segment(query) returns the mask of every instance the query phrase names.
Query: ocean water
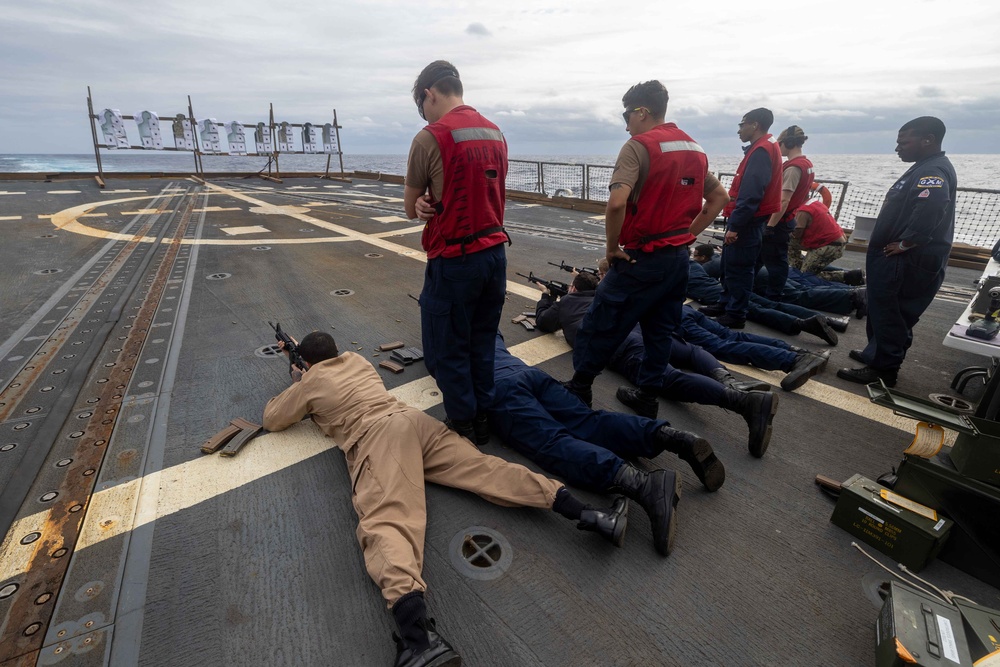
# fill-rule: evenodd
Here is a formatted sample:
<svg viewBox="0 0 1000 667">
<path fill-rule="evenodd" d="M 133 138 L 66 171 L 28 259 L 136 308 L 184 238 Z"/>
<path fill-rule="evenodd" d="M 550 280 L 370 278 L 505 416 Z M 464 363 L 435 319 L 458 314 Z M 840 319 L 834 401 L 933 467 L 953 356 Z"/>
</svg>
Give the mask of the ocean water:
<svg viewBox="0 0 1000 667">
<path fill-rule="evenodd" d="M 853 155 L 847 154 L 809 155 L 819 180 L 837 180 L 850 182 L 852 188 L 885 191 L 909 167 L 892 154 Z M 189 173 L 193 170 L 193 156 L 187 153 L 144 151 L 102 151 L 102 164 L 105 172 L 144 172 Z M 23 172 L 45 173 L 96 172 L 96 162 L 92 154 L 40 154 L 36 155 L 0 154 L 0 173 Z M 984 154 L 949 155 L 958 173 L 960 187 L 1000 189 L 1000 155 Z M 356 155 L 344 154 L 344 169 L 400 174 L 405 173 L 406 155 Z M 205 172 L 255 172 L 266 168 L 267 158 L 248 156 L 203 156 Z M 554 163 L 585 164 L 610 166 L 614 164 L 615 155 L 511 155 L 511 159 Z M 287 155 L 280 158 L 281 171 L 286 172 L 307 172 L 324 171 L 326 163 L 326 155 Z M 734 173 L 740 159 L 739 155 L 709 155 L 710 168 L 716 172 Z M 335 157 L 330 168 L 335 171 L 340 167 Z"/>
</svg>

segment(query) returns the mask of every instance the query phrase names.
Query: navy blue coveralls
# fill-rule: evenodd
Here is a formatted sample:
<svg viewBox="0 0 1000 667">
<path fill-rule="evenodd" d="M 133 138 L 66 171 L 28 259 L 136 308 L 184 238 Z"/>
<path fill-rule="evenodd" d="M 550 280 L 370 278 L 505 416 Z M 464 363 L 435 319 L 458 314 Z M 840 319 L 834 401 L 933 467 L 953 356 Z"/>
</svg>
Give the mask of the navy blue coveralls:
<svg viewBox="0 0 1000 667">
<path fill-rule="evenodd" d="M 756 215 L 772 174 L 771 158 L 766 150 L 755 150 L 749 157 L 740 185 L 735 207 L 727 222 L 727 231 L 737 232 L 738 236 L 735 242 L 724 246 L 722 253 L 722 283 L 724 291 L 720 302 L 731 316 L 740 320 L 745 320 L 749 305 L 749 295 L 753 290 L 756 267 L 761 248 L 763 229 L 770 215 Z"/>
<path fill-rule="evenodd" d="M 802 331 L 797 321 L 819 315 L 815 311 L 793 303 L 774 302 L 751 291 L 748 301 L 747 319 L 790 335 L 796 335 Z M 689 267 L 689 278 L 687 296 L 703 304 L 709 305 L 719 303 L 722 295 L 722 287 L 719 282 L 708 275 L 703 264 L 691 260 Z M 837 299 L 842 296 L 849 304 L 850 300 L 849 295 L 838 290 Z"/>
<path fill-rule="evenodd" d="M 502 338 L 496 334 L 495 375 L 496 403 L 488 412 L 491 425 L 506 443 L 551 473 L 557 475 L 571 485 L 602 492 L 611 488 L 616 474 L 625 461 L 639 457 L 653 458 L 663 451 L 662 445 L 657 445 L 654 436 L 657 430 L 669 422 L 613 412 L 591 410 L 553 378 L 541 370 L 530 367 L 509 353 Z"/>
<path fill-rule="evenodd" d="M 785 341 L 741 331 L 734 331 L 720 324 L 689 306 L 685 305 L 683 309 L 682 330 L 684 339 L 701 348 L 724 363 L 752 365 L 760 369 L 790 371 L 798 356 Z"/>
<path fill-rule="evenodd" d="M 868 288 L 868 311 L 867 330 L 869 342 L 861 355 L 867 366 L 882 371 L 893 371 L 899 368 L 912 341 L 912 330 L 942 284 L 953 238 L 955 216 L 956 172 L 943 151 L 917 162 L 901 176 L 888 192 L 873 229 L 866 256 L 866 280 Z M 902 253 L 891 256 L 884 255 L 885 246 L 899 241 L 915 246 Z"/>
</svg>

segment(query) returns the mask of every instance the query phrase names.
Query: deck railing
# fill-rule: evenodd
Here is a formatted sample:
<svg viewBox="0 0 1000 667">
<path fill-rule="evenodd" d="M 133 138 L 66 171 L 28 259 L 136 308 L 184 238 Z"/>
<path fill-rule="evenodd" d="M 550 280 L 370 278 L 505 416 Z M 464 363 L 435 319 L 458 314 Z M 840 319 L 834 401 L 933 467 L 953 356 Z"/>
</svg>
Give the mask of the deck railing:
<svg viewBox="0 0 1000 667">
<path fill-rule="evenodd" d="M 507 181 L 507 189 L 549 196 L 576 198 L 596 202 L 607 202 L 609 187 L 613 166 L 510 160 Z M 968 188 L 959 187 L 956 198 L 956 218 L 955 241 L 983 248 L 991 248 L 1000 236 L 1000 190 Z M 852 186 L 846 181 L 818 180 L 831 191 L 832 198 L 831 209 L 839 223 L 846 229 L 854 229 L 856 217 L 876 217 L 886 193 Z M 722 172 L 718 175 L 724 186 L 729 187 L 735 174 Z"/>
</svg>

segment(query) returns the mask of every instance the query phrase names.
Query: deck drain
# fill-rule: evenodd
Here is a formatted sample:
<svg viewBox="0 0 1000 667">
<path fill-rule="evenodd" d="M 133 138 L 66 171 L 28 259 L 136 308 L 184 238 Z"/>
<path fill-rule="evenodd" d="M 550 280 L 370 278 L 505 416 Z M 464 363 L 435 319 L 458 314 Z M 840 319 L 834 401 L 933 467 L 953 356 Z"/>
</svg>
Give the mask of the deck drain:
<svg viewBox="0 0 1000 667">
<path fill-rule="evenodd" d="M 254 251 L 267 251 L 271 249 L 271 247 L 269 246 L 264 245 L 260 246 L 256 246 L 251 249 Z"/>
<path fill-rule="evenodd" d="M 472 579 L 484 581 L 498 578 L 509 568 L 513 557 L 513 550 L 509 542 L 495 530 L 480 526 L 473 526 L 455 535 L 451 541 L 449 548 L 449 553 L 453 566 L 462 574 Z"/>
<path fill-rule="evenodd" d="M 48 275 L 58 273 L 64 270 L 57 268 L 48 268 L 37 271 L 33 272 L 34 274 L 39 275 Z"/>
<path fill-rule="evenodd" d="M 352 289 L 338 289 L 330 292 L 331 295 L 336 296 L 349 296 L 355 293 Z"/>
<path fill-rule="evenodd" d="M 928 396 L 931 400 L 945 407 L 961 413 L 972 413 L 974 409 L 973 405 L 967 401 L 963 399 L 946 394 L 937 393 L 933 393 Z"/>
<path fill-rule="evenodd" d="M 364 256 L 367 258 L 379 258 L 383 257 L 383 255 L 379 253 L 371 252 L 373 253 L 366 253 Z"/>
<path fill-rule="evenodd" d="M 206 279 L 211 280 L 221 280 L 228 279 L 232 275 L 229 273 L 217 273 L 206 276 Z"/>
<path fill-rule="evenodd" d="M 283 356 L 283 354 L 280 350 L 277 344 L 269 344 L 256 349 L 254 352 L 256 356 L 263 358 L 273 358 Z"/>
</svg>

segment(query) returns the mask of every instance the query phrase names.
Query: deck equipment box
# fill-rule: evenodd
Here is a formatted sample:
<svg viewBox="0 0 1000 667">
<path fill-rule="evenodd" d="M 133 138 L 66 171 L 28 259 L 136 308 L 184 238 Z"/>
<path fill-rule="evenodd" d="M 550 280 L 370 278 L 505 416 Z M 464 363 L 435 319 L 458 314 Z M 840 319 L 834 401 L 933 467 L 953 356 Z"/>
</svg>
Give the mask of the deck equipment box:
<svg viewBox="0 0 1000 667">
<path fill-rule="evenodd" d="M 884 602 L 876 623 L 876 667 L 971 667 L 972 660 L 965 636 L 961 614 L 956 607 L 904 584 L 892 580 L 889 594 Z"/>
<path fill-rule="evenodd" d="M 957 438 L 951 452 L 952 461 L 962 475 L 1000 487 L 1000 422 L 980 418 L 955 412 L 931 401 L 889 390 L 884 385 L 872 384 L 867 387 L 872 402 L 890 408 L 895 412 L 919 420 L 936 424 L 957 432 Z"/>
<path fill-rule="evenodd" d="M 940 559 L 1000 589 L 1000 518 L 1000 489 L 991 485 L 976 481 L 959 474 L 947 454 L 943 453 L 930 459 L 907 455 L 899 466 L 894 490 L 922 504 L 932 507 L 955 522 L 948 541 L 940 554 Z"/>
<path fill-rule="evenodd" d="M 923 506 L 860 475 L 855 475 L 843 484 L 831 521 L 836 525 L 913 570 L 918 571 L 937 555 L 945 541 L 953 521 L 940 516 L 931 508 Z"/>
</svg>

